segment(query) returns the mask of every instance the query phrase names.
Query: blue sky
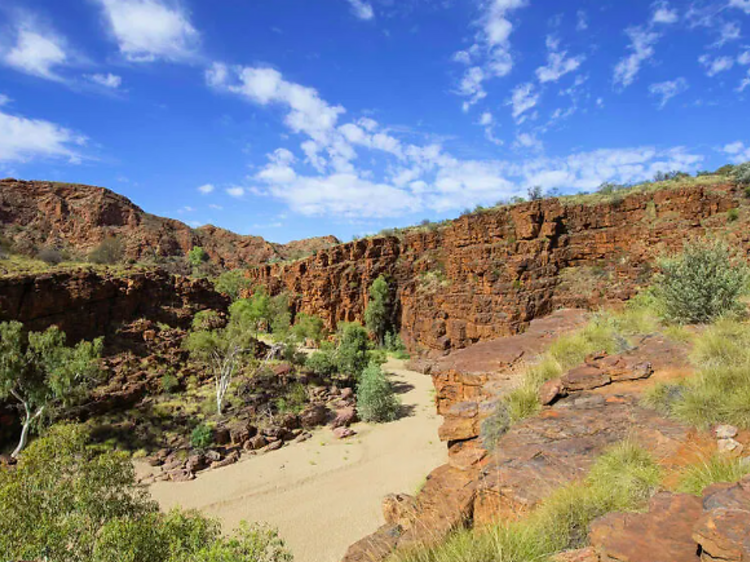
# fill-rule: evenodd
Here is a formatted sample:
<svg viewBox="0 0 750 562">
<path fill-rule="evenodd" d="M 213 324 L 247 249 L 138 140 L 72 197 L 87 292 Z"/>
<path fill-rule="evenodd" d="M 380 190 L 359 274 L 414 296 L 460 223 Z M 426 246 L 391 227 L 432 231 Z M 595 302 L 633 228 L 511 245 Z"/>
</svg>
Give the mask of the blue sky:
<svg viewBox="0 0 750 562">
<path fill-rule="evenodd" d="M 195 226 L 208 223 L 280 242 L 329 233 L 344 239 L 389 227 L 456 216 L 464 209 L 521 195 L 533 184 L 567 193 L 594 189 L 605 180 L 624 183 L 651 178 L 656 171 L 713 169 L 725 163 L 750 160 L 750 0 L 641 1 L 577 0 L 25 0 L 0 1 L 0 175 L 102 185 L 125 195 L 149 212 L 177 218 Z"/>
</svg>

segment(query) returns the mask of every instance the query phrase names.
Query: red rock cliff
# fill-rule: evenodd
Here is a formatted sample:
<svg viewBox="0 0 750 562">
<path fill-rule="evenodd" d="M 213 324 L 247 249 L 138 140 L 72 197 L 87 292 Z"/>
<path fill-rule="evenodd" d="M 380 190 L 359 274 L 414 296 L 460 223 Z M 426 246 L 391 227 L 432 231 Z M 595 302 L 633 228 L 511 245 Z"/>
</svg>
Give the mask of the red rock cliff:
<svg viewBox="0 0 750 562">
<path fill-rule="evenodd" d="M 442 352 L 483 340 L 519 332 L 533 319 L 563 306 L 591 306 L 605 301 L 629 298 L 650 275 L 655 257 L 662 251 L 680 247 L 689 236 L 702 234 L 707 230 L 728 230 L 727 210 L 739 206 L 740 194 L 729 184 L 631 194 L 617 201 L 595 204 L 571 204 L 559 199 L 543 200 L 467 215 L 433 231 L 425 229 L 407 234 L 404 238 L 384 237 L 356 241 L 320 251 L 316 255 L 290 264 L 264 265 L 250 272 L 256 282 L 268 286 L 272 292 L 289 291 L 295 311 L 322 315 L 331 327 L 342 321 L 362 320 L 369 284 L 382 273 L 391 277 L 397 291 L 402 335 L 410 348 Z M 734 228 L 732 232 L 746 248 L 749 236 L 746 229 Z"/>
</svg>

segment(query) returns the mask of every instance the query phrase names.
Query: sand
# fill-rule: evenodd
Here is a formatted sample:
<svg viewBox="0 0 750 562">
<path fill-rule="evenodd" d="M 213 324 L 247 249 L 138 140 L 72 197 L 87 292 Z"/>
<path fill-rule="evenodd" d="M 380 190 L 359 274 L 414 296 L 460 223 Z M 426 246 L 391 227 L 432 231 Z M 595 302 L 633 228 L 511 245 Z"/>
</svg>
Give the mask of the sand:
<svg viewBox="0 0 750 562">
<path fill-rule="evenodd" d="M 266 522 L 278 529 L 299 562 L 338 562 L 350 544 L 371 533 L 384 523 L 381 507 L 382 498 L 389 493 L 415 493 L 430 471 L 447 461 L 446 447 L 436 437 L 441 420 L 435 413 L 431 377 L 404 369 L 402 361 L 392 360 L 384 366 L 399 389 L 402 403 L 411 412 L 397 421 L 382 425 L 355 424 L 357 435 L 342 441 L 335 440 L 329 428 L 318 429 L 308 442 L 289 445 L 277 451 L 257 456 L 246 456 L 235 465 L 202 473 L 195 480 L 184 483 L 156 483 L 149 488 L 163 509 L 179 506 L 197 509 L 222 521 L 226 530 L 234 528 L 241 520 Z"/>
</svg>

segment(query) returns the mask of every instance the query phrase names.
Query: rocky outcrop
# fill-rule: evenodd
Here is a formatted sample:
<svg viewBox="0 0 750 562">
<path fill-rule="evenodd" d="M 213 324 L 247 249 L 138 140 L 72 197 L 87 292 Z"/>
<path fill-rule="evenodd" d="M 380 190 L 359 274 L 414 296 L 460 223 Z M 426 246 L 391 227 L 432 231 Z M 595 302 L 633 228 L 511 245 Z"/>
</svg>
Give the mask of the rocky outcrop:
<svg viewBox="0 0 750 562">
<path fill-rule="evenodd" d="M 104 188 L 84 185 L 7 179 L 0 181 L 0 233 L 15 244 L 28 248 L 59 247 L 84 256 L 104 239 L 115 236 L 123 242 L 126 259 L 138 260 L 184 256 L 195 246 L 202 246 L 215 264 L 229 268 L 260 264 L 276 259 L 294 259 L 338 243 L 337 239 L 331 236 L 293 242 L 284 245 L 271 243 L 258 236 L 243 236 L 210 225 L 195 229 L 179 221 L 148 214 L 126 198 Z"/>
<path fill-rule="evenodd" d="M 383 237 L 359 240 L 320 251 L 315 255 L 291 264 L 265 265 L 250 272 L 254 280 L 275 292 L 286 291 L 293 297 L 293 308 L 298 312 L 313 313 L 324 317 L 331 328 L 341 321 L 362 320 L 369 286 L 381 273 L 390 277 L 399 307 L 397 314 L 403 338 L 412 350 L 425 350 L 437 354 L 524 330 L 530 321 L 565 306 L 586 307 L 629 298 L 649 278 L 655 257 L 662 251 L 678 249 L 692 235 L 729 228 L 726 213 L 742 200 L 734 185 L 727 185 L 703 186 L 630 194 L 619 200 L 595 204 L 571 204 L 562 199 L 548 199 L 471 214 L 434 229 L 425 228 L 409 230 L 403 237 Z M 735 227 L 732 232 L 742 247 L 750 247 L 750 232 Z"/>
<path fill-rule="evenodd" d="M 140 318 L 145 318 L 175 326 L 187 327 L 196 312 L 205 309 L 225 310 L 228 305 L 227 299 L 215 291 L 210 282 L 172 275 L 160 270 L 134 270 L 124 274 L 97 271 L 85 268 L 43 274 L 12 277 L 0 277 L 0 321 L 19 320 L 28 330 L 39 331 L 55 324 L 67 334 L 70 342 L 111 334 L 121 324 Z"/>
</svg>

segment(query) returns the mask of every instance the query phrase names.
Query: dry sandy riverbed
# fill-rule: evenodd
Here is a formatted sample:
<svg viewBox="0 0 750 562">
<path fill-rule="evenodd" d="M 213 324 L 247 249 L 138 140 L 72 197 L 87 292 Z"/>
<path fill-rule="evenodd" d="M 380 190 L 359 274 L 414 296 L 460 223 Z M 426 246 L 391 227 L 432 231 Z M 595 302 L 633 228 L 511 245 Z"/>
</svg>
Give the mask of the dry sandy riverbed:
<svg viewBox="0 0 750 562">
<path fill-rule="evenodd" d="M 380 507 L 382 498 L 392 492 L 414 493 L 429 472 L 447 460 L 446 447 L 438 441 L 437 431 L 441 421 L 434 411 L 431 377 L 404 369 L 403 361 L 392 360 L 384 366 L 401 392 L 400 397 L 409 414 L 394 422 L 380 425 L 355 424 L 357 435 L 343 441 L 334 440 L 329 428 L 319 429 L 308 442 L 290 445 L 265 455 L 244 457 L 238 464 L 200 474 L 196 480 L 183 483 L 160 482 L 152 485 L 149 490 L 164 510 L 177 506 L 198 509 L 221 520 L 227 530 L 234 528 L 241 520 L 266 522 L 278 528 L 299 562 L 337 562 L 351 543 L 374 531 L 384 522 Z"/>
</svg>

